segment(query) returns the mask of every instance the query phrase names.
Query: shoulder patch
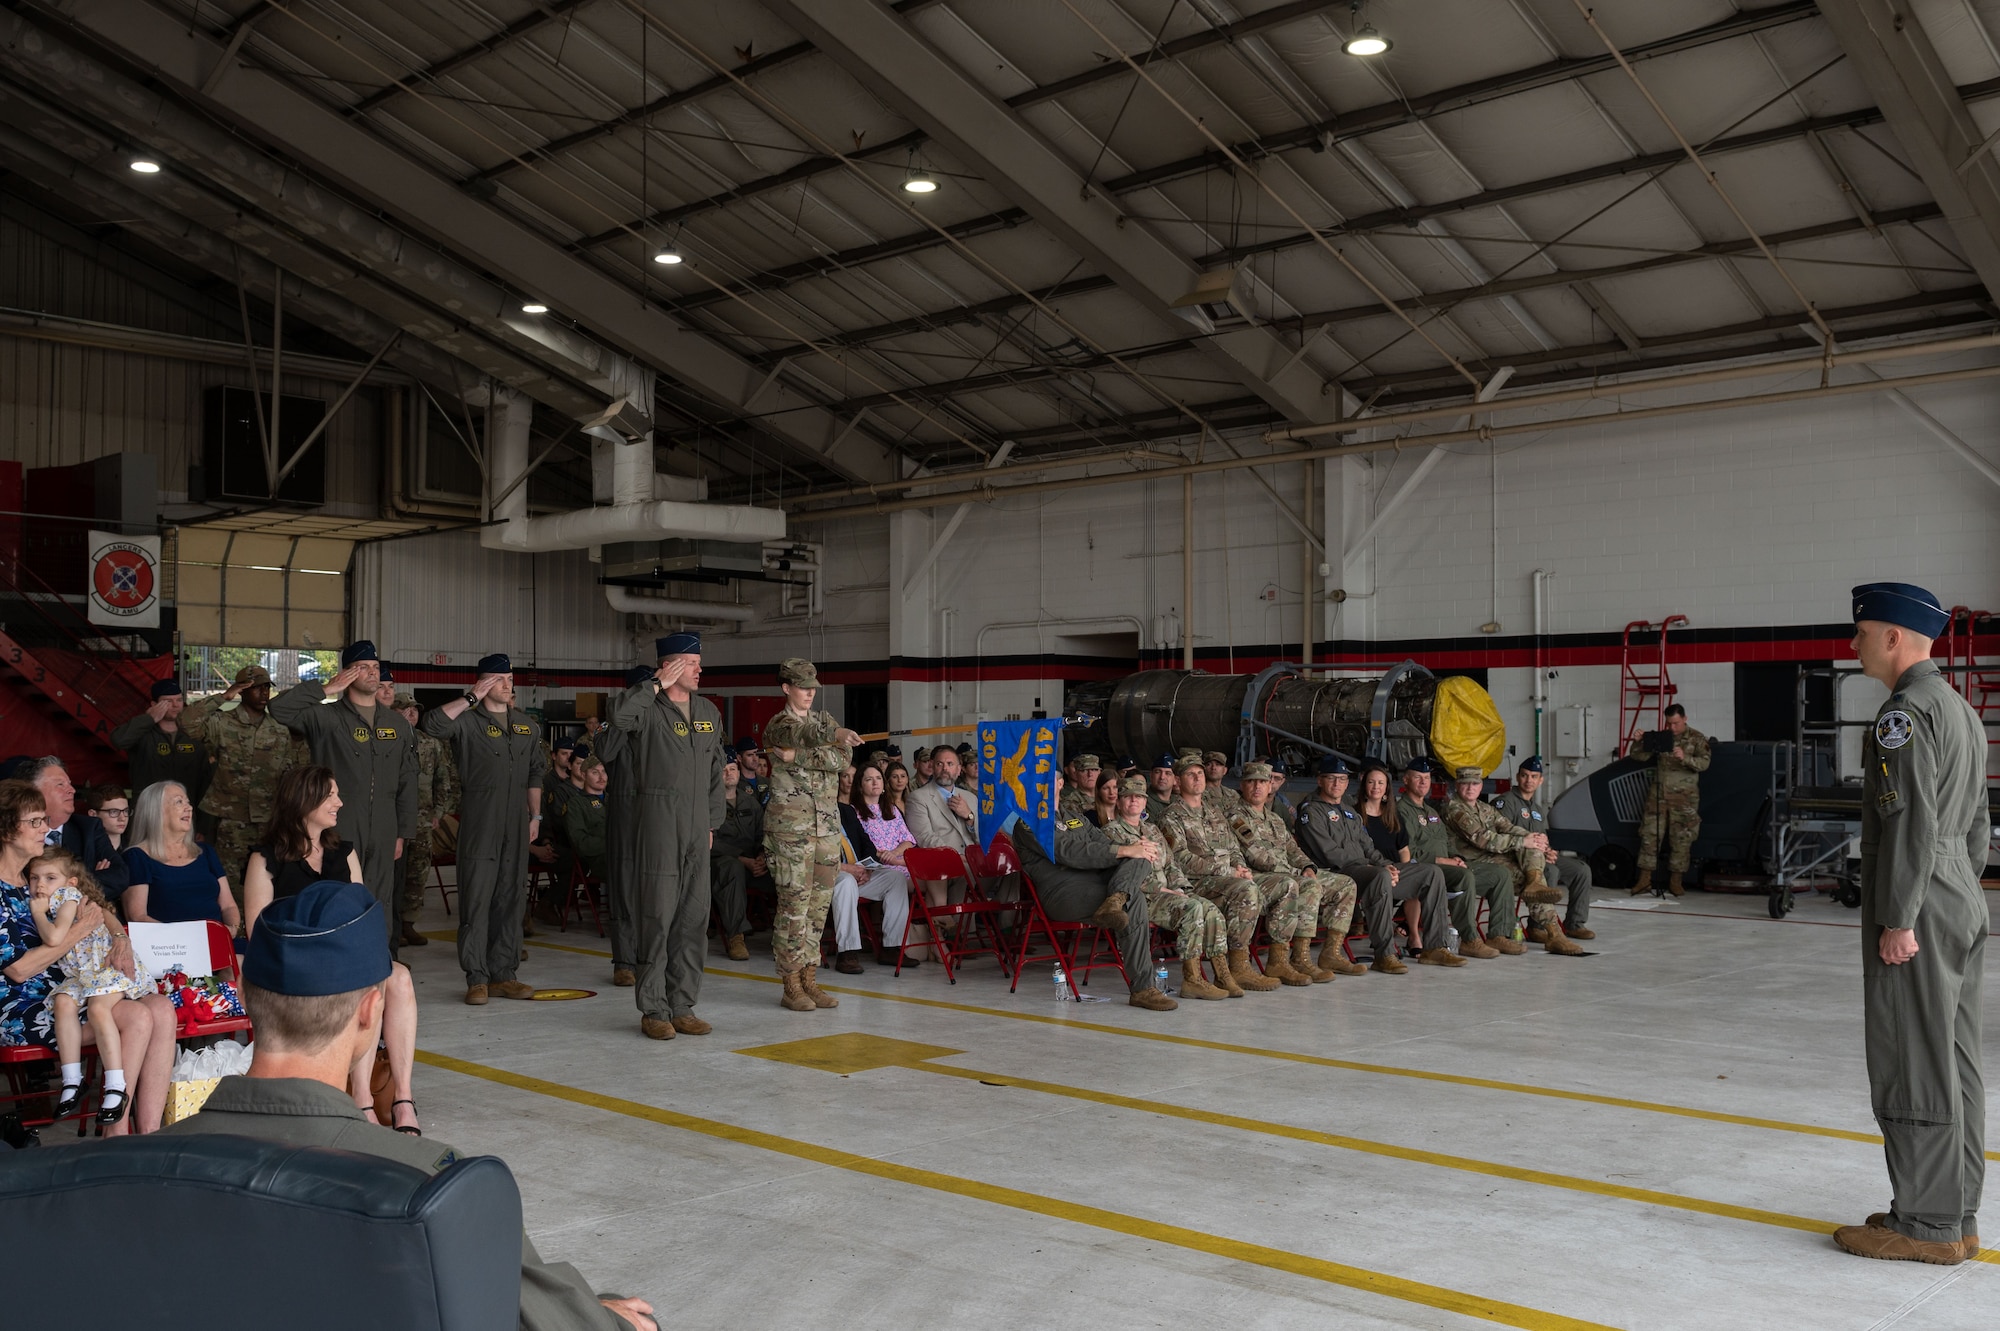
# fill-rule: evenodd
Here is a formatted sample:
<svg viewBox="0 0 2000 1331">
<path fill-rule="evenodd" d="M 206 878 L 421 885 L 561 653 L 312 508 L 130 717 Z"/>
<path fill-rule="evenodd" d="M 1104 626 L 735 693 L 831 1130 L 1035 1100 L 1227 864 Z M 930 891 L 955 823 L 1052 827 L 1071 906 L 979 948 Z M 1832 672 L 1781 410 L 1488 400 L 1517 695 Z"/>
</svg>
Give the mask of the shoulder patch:
<svg viewBox="0 0 2000 1331">
<path fill-rule="evenodd" d="M 1083 826 L 1083 819 L 1067 819 L 1061 825 L 1066 829 L 1074 830 Z"/>
<path fill-rule="evenodd" d="M 1893 750 L 1904 746 L 1912 737 L 1914 724 L 1908 713 L 1899 709 L 1884 713 L 1877 720 L 1875 730 L 1877 742 L 1882 748 Z"/>
<path fill-rule="evenodd" d="M 437 1159 L 433 1166 L 434 1170 L 441 1172 L 457 1162 L 461 1158 L 455 1149 L 446 1149 Z"/>
</svg>

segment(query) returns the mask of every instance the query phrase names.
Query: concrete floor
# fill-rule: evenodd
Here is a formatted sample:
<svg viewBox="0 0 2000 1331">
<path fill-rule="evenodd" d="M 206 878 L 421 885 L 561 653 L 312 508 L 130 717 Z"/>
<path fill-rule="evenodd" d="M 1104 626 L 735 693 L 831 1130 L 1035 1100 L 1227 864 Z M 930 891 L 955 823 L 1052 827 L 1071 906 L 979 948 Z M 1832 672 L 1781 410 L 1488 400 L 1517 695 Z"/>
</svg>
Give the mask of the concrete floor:
<svg viewBox="0 0 2000 1331">
<path fill-rule="evenodd" d="M 1977 1328 L 2000 1326 L 2000 1251 L 1955 1268 L 1869 1262 L 1840 1253 L 1826 1235 L 1888 1202 L 1862 1062 L 1857 914 L 1814 897 L 1783 923 L 1766 918 L 1763 897 L 1690 896 L 1652 909 L 1600 909 L 1591 958 L 1530 955 L 1183 1006 L 1174 1014 L 1055 1002 L 1045 967 L 1011 997 L 989 961 L 948 986 L 939 967 L 836 979 L 840 1008 L 806 1015 L 782 1011 L 761 938 L 747 964 L 712 955 L 699 1010 L 716 1032 L 661 1045 L 640 1038 L 630 992 L 611 987 L 604 943 L 589 929 L 538 935 L 522 975 L 532 983 L 597 991 L 587 999 L 465 1007 L 449 941 L 409 950 L 422 1006 L 417 1094 L 427 1134 L 512 1165 L 541 1252 L 576 1263 L 600 1289 L 648 1296 L 673 1326 L 1094 1327 L 1664 1327 Z M 2000 1082 L 2000 975 L 1988 987 L 1987 1064 Z M 451 928 L 434 899 L 426 930 Z M 2000 1144 L 1999 1106 L 1989 1116 L 1988 1145 Z"/>
</svg>

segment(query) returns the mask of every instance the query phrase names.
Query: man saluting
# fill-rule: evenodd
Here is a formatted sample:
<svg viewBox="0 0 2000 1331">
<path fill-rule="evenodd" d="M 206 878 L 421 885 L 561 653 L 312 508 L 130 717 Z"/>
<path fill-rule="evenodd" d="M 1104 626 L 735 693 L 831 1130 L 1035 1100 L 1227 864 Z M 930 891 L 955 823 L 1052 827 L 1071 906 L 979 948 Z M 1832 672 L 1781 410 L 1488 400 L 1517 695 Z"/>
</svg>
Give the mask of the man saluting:
<svg viewBox="0 0 2000 1331">
<path fill-rule="evenodd" d="M 1907 583 L 1870 583 L 1853 589 L 1854 649 L 1864 672 L 1892 689 L 1864 739 L 1861 857 L 1865 1037 L 1872 1106 L 1882 1131 L 1893 1194 L 1891 1209 L 1834 1232 L 1839 1247 L 1864 1257 L 1955 1265 L 1977 1253 L 1976 1214 L 1984 1173 L 1980 1003 L 1984 948 L 1990 922 L 1980 883 L 1991 828 L 1985 782 L 1986 736 L 1979 718 L 1931 659 L 1932 642 L 1950 618 L 1932 593 Z"/>
</svg>

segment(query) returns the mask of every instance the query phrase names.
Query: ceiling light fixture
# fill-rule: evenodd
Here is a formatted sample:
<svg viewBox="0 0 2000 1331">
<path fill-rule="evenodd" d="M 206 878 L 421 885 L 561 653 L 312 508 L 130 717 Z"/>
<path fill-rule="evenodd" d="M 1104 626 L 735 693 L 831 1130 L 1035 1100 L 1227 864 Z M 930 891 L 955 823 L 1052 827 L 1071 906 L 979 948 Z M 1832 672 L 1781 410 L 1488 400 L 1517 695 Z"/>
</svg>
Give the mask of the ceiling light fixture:
<svg viewBox="0 0 2000 1331">
<path fill-rule="evenodd" d="M 1391 42 L 1379 34 L 1372 23 L 1364 23 L 1344 44 L 1342 48 L 1346 54 L 1359 57 L 1371 57 L 1385 53 L 1391 49 Z"/>
<path fill-rule="evenodd" d="M 533 301 L 522 303 L 521 308 L 522 312 L 533 315 L 545 314 L 549 307 L 544 303 Z"/>
<path fill-rule="evenodd" d="M 906 192 L 921 195 L 936 192 L 939 188 L 939 184 L 935 177 L 923 169 L 914 169 L 907 175 L 902 187 Z"/>
<path fill-rule="evenodd" d="M 131 160 L 129 166 L 133 172 L 148 175 L 160 173 L 162 169 L 159 163 L 151 158 L 139 157 Z"/>
<path fill-rule="evenodd" d="M 684 262 L 684 256 L 670 244 L 662 244 L 652 257 L 654 263 L 662 265 L 677 265 Z"/>
</svg>

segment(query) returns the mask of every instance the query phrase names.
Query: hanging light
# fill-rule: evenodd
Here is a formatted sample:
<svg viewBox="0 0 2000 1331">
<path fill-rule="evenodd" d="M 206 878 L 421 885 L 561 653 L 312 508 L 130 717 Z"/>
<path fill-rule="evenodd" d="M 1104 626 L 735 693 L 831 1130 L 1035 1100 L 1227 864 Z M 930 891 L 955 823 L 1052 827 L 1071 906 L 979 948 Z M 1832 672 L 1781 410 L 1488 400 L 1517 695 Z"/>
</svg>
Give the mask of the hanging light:
<svg viewBox="0 0 2000 1331">
<path fill-rule="evenodd" d="M 136 157 L 130 161 L 129 167 L 133 172 L 146 175 L 157 174 L 161 172 L 161 165 L 155 160 L 145 157 Z"/>
<path fill-rule="evenodd" d="M 935 192 L 940 188 L 937 179 L 924 169 L 914 167 L 905 178 L 902 187 L 906 192 L 921 195 Z"/>
<path fill-rule="evenodd" d="M 1380 35 L 1372 23 L 1364 23 L 1343 45 L 1344 52 L 1352 56 L 1369 57 L 1385 53 L 1391 49 L 1392 43 Z"/>
<path fill-rule="evenodd" d="M 529 301 L 522 304 L 521 309 L 524 314 L 538 315 L 546 313 L 549 307 L 544 303 L 536 301 Z"/>
<path fill-rule="evenodd" d="M 663 243 L 651 258 L 654 263 L 662 265 L 677 265 L 684 262 L 684 257 L 675 247 L 670 244 Z"/>
</svg>

